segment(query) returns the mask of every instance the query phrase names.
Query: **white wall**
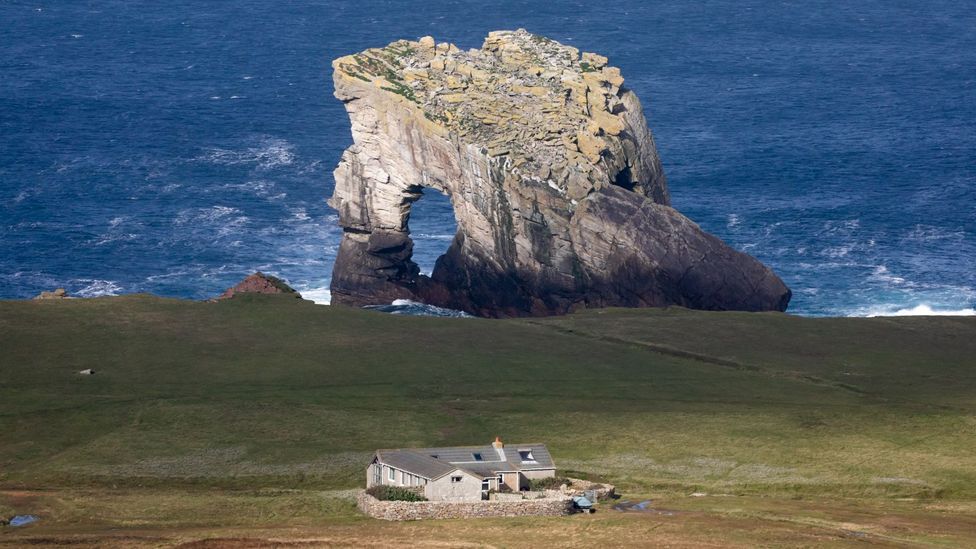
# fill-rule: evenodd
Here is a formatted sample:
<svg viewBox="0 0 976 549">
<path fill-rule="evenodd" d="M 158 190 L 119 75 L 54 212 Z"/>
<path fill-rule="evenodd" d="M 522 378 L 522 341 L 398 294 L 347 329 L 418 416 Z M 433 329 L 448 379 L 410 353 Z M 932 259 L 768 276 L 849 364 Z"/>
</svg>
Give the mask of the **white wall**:
<svg viewBox="0 0 976 549">
<path fill-rule="evenodd" d="M 395 475 L 394 481 L 389 479 L 389 471 L 391 467 L 381 464 L 370 464 L 366 470 L 366 486 L 369 488 L 377 484 L 396 486 L 420 486 L 425 485 L 429 481 L 419 476 L 398 469 L 394 469 Z M 381 474 L 379 483 L 375 482 L 374 474 L 378 467 Z"/>
<path fill-rule="evenodd" d="M 555 469 L 547 469 L 543 470 L 523 471 L 522 474 L 528 479 L 537 479 L 553 477 L 555 476 Z"/>
<path fill-rule="evenodd" d="M 481 479 L 459 470 L 453 472 L 429 483 L 425 492 L 428 499 L 432 501 L 480 501 L 482 483 Z M 461 482 L 453 482 L 452 477 L 461 476 Z"/>
</svg>

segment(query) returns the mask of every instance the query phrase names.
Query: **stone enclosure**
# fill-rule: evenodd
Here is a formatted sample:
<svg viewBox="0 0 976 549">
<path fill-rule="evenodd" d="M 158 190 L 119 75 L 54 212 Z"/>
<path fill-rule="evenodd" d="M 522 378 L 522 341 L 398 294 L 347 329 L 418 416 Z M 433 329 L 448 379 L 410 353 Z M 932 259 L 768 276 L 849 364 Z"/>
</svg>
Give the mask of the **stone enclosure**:
<svg viewBox="0 0 976 549">
<path fill-rule="evenodd" d="M 460 502 L 436 501 L 408 502 L 404 501 L 381 501 L 362 490 L 357 497 L 357 505 L 361 512 L 370 517 L 383 520 L 399 521 L 433 519 L 504 517 L 531 516 L 563 516 L 573 514 L 576 510 L 573 503 L 573 497 L 591 494 L 595 494 L 597 501 L 615 497 L 615 485 L 587 481 L 579 479 L 569 479 L 571 483 L 555 490 L 511 492 L 492 492 L 489 501 Z"/>
<path fill-rule="evenodd" d="M 408 502 L 402 501 L 381 501 L 361 490 L 357 497 L 357 507 L 366 515 L 377 519 L 395 521 L 403 521 L 429 519 L 444 519 L 533 516 L 564 516 L 574 513 L 573 501 L 570 497 L 561 495 L 536 499 L 521 499 L 510 501 L 451 502 L 441 501 Z"/>
</svg>

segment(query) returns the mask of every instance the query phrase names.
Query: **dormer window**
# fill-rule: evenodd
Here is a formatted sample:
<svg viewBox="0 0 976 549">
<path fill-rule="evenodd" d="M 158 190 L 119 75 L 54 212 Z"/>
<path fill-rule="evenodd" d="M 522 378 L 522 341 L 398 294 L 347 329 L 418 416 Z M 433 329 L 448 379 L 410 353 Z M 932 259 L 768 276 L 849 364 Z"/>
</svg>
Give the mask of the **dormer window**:
<svg viewBox="0 0 976 549">
<path fill-rule="evenodd" d="M 518 450 L 521 461 L 526 462 L 534 462 L 535 460 L 531 450 Z"/>
<path fill-rule="evenodd" d="M 483 457 L 481 453 L 473 453 L 473 457 L 474 461 L 478 461 L 479 462 L 483 461 Z"/>
</svg>

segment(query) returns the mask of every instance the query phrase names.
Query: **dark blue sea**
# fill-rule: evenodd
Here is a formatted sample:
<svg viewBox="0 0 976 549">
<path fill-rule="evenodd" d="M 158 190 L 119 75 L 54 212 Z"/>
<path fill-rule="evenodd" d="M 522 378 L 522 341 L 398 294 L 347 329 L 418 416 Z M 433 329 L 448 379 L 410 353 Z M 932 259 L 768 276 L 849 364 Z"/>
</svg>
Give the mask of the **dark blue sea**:
<svg viewBox="0 0 976 549">
<path fill-rule="evenodd" d="M 0 0 L 0 298 L 26 298 L 61 285 L 77 297 L 142 292 L 189 298 L 209 298 L 256 269 L 282 276 L 308 297 L 324 302 L 339 237 L 335 213 L 325 203 L 333 188 L 332 170 L 350 139 L 347 116 L 332 95 L 331 59 L 399 39 L 432 35 L 465 48 L 478 47 L 489 30 L 523 28 L 610 58 L 643 101 L 659 146 L 676 207 L 707 230 L 772 266 L 795 292 L 790 311 L 805 315 L 858 315 L 936 311 L 970 312 L 976 307 L 976 0 L 748 1 L 449 1 L 439 2 L 264 0 L 207 1 Z M 449 203 L 436 193 L 416 204 L 411 222 L 419 263 L 427 272 L 448 245 L 455 227 Z"/>
</svg>

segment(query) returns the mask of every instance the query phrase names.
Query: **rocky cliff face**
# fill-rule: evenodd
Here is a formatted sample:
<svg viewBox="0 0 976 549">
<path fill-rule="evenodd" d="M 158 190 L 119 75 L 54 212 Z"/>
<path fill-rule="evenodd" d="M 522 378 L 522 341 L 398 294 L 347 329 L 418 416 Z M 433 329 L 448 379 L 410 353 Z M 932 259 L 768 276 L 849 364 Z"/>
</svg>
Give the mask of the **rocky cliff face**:
<svg viewBox="0 0 976 549">
<path fill-rule="evenodd" d="M 671 208 L 666 180 L 638 98 L 605 58 L 521 30 L 490 33 L 481 49 L 465 51 L 425 36 L 418 41 L 404 40 L 333 61 L 335 96 L 344 102 L 351 121 L 354 144 L 346 150 L 335 172 L 336 188 L 330 203 L 339 213 L 344 233 L 330 286 L 334 303 L 353 305 L 383 304 L 406 298 L 492 317 L 559 314 L 585 307 L 678 305 L 702 309 L 737 310 L 785 310 L 791 292 L 770 269 L 749 256 L 732 249 Z M 428 279 L 411 260 L 410 205 L 421 197 L 424 188 L 433 188 L 450 196 L 458 226 L 457 236 Z"/>
</svg>

